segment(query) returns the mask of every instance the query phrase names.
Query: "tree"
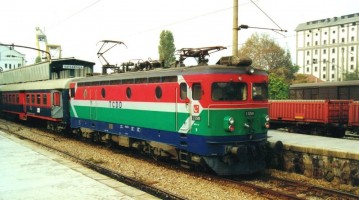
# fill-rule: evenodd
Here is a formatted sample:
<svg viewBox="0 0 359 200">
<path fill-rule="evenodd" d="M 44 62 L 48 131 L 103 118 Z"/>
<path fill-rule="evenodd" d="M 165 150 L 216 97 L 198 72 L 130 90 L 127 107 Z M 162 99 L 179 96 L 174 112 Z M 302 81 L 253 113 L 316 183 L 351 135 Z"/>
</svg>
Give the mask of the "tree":
<svg viewBox="0 0 359 200">
<path fill-rule="evenodd" d="M 285 82 L 289 85 L 294 78 L 294 74 L 299 70 L 298 66 L 292 64 L 290 52 L 283 49 L 272 39 L 266 34 L 260 34 L 256 33 L 251 36 L 239 50 L 240 57 L 247 57 L 251 58 L 253 62 L 252 66 L 262 69 L 268 70 L 269 74 L 275 74 L 284 77 Z"/>
<path fill-rule="evenodd" d="M 160 43 L 158 47 L 159 54 L 159 58 L 164 64 L 163 68 L 164 67 L 170 67 L 170 66 L 175 60 L 175 56 L 174 54 L 176 49 L 174 43 L 174 38 L 172 32 L 168 30 L 163 30 L 160 35 Z"/>
<path fill-rule="evenodd" d="M 41 57 L 39 56 L 37 56 L 35 60 L 35 64 L 42 62 L 41 61 Z"/>
<path fill-rule="evenodd" d="M 277 74 L 271 74 L 269 77 L 269 98 L 272 99 L 288 99 L 289 95 L 289 84 L 287 83 L 286 82 L 284 77 L 276 75 Z"/>
<path fill-rule="evenodd" d="M 344 75 L 344 81 L 353 80 L 359 80 L 359 70 L 357 69 L 355 70 L 353 71 L 355 72 L 346 72 Z"/>
</svg>

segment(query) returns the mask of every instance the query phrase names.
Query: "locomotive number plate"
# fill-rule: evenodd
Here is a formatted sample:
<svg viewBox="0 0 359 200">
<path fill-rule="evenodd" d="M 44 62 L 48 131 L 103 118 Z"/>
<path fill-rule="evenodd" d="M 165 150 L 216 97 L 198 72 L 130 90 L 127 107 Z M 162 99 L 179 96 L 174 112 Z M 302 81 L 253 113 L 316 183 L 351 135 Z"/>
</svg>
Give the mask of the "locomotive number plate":
<svg viewBox="0 0 359 200">
<path fill-rule="evenodd" d="M 245 114 L 245 116 L 255 116 L 255 112 L 253 111 L 246 111 Z"/>
</svg>

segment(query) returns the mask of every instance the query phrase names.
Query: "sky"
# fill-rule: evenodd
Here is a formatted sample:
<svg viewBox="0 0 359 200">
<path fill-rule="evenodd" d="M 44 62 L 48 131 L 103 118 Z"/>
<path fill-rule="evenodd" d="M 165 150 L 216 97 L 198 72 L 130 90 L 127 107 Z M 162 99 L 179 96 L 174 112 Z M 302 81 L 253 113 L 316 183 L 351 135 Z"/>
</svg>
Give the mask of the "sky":
<svg viewBox="0 0 359 200">
<path fill-rule="evenodd" d="M 212 54 L 209 62 L 214 63 L 222 56 L 231 55 L 232 49 L 233 0 L 151 0 L 64 0 L 60 1 L 50 0 L 13 0 L 1 2 L 0 9 L 1 24 L 0 29 L 0 43 L 36 47 L 35 28 L 39 27 L 46 34 L 49 44 L 62 45 L 62 57 L 72 57 L 97 63 L 94 70 L 100 73 L 102 64 L 98 58 L 97 53 L 101 46 L 100 40 L 113 40 L 125 42 L 126 46 L 116 46 L 104 54 L 110 64 L 119 64 L 133 59 L 158 60 L 158 51 L 159 37 L 162 30 L 169 30 L 173 33 L 176 49 L 215 46 L 226 46 L 227 50 Z M 281 47 L 290 51 L 295 63 L 295 29 L 298 24 L 310 21 L 341 16 L 355 13 L 359 13 L 359 0 L 238 0 L 239 24 L 244 24 L 254 27 L 281 29 L 288 30 L 280 34 L 271 31 L 255 29 L 239 30 L 239 47 L 254 33 L 265 33 L 270 35 Z M 33 64 L 37 53 L 26 49 L 16 48 L 19 52 L 26 54 L 27 64 Z"/>
</svg>

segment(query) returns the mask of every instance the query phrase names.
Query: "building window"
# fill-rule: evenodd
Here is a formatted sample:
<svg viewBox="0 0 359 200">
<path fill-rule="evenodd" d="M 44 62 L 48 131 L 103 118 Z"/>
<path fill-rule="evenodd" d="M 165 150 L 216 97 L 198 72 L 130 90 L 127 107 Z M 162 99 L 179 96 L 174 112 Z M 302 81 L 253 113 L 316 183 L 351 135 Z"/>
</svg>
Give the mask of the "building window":
<svg viewBox="0 0 359 200">
<path fill-rule="evenodd" d="M 333 53 L 335 53 L 335 49 L 333 47 L 332 52 Z"/>
<path fill-rule="evenodd" d="M 307 37 L 310 37 L 309 33 L 308 35 L 307 33 Z"/>
<path fill-rule="evenodd" d="M 7 69 L 7 64 L 5 64 L 5 69 Z"/>
<path fill-rule="evenodd" d="M 307 46 L 310 46 L 310 44 L 311 43 L 307 42 Z"/>
<path fill-rule="evenodd" d="M 309 60 L 307 60 L 307 65 L 309 65 Z"/>
<path fill-rule="evenodd" d="M 333 64 L 332 66 L 332 70 L 335 70 L 335 66 Z"/>
<path fill-rule="evenodd" d="M 326 40 L 324 40 L 323 42 L 324 46 L 326 44 Z"/>
<path fill-rule="evenodd" d="M 333 75 L 335 74 L 332 74 L 332 78 L 333 80 L 335 76 Z"/>
<path fill-rule="evenodd" d="M 332 39 L 332 43 L 335 44 L 335 39 Z"/>
<path fill-rule="evenodd" d="M 351 50 L 352 51 L 354 51 L 354 47 L 352 45 Z"/>
<path fill-rule="evenodd" d="M 351 39 L 352 42 L 354 42 L 354 36 L 352 36 Z"/>
<path fill-rule="evenodd" d="M 326 63 L 326 59 L 323 59 L 323 63 Z"/>
<path fill-rule="evenodd" d="M 323 79 L 327 78 L 326 77 L 325 73 L 324 75 L 323 73 Z"/>
<path fill-rule="evenodd" d="M 314 34 L 317 36 L 318 36 L 318 33 Z"/>
<path fill-rule="evenodd" d="M 316 72 L 318 71 L 316 66 L 314 69 L 315 73 Z"/>
<path fill-rule="evenodd" d="M 335 30 L 331 33 L 335 34 Z"/>
<path fill-rule="evenodd" d="M 354 57 L 352 56 L 350 59 L 350 61 L 354 62 L 352 61 L 354 61 Z"/>
<path fill-rule="evenodd" d="M 323 54 L 326 54 L 326 49 L 324 49 L 323 52 Z"/>
<path fill-rule="evenodd" d="M 306 71 L 309 72 L 309 67 L 307 67 Z"/>
<path fill-rule="evenodd" d="M 327 32 L 324 32 L 325 35 L 327 35 Z"/>
<path fill-rule="evenodd" d="M 317 55 L 318 54 L 318 50 L 316 49 L 315 51 L 315 55 Z"/>
<path fill-rule="evenodd" d="M 354 69 L 354 65 L 350 65 L 350 69 L 353 70 Z"/>
<path fill-rule="evenodd" d="M 323 70 L 324 71 L 326 71 L 326 67 L 324 65 Z"/>
<path fill-rule="evenodd" d="M 318 45 L 318 41 L 315 41 L 315 45 Z"/>
<path fill-rule="evenodd" d="M 345 41 L 345 38 L 342 38 L 342 43 L 346 42 Z"/>
<path fill-rule="evenodd" d="M 335 58 L 332 58 L 332 63 L 335 63 Z"/>
<path fill-rule="evenodd" d="M 311 55 L 310 54 L 310 51 L 307 51 L 307 56 Z"/>
<path fill-rule="evenodd" d="M 345 32 L 345 29 L 342 29 L 342 32 Z"/>
</svg>

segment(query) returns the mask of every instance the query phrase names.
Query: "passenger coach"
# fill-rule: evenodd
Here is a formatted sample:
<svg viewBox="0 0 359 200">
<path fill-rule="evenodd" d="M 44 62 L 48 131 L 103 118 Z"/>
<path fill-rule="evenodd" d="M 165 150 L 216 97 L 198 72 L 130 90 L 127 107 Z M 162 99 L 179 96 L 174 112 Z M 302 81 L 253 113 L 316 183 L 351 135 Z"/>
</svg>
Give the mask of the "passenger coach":
<svg viewBox="0 0 359 200">
<path fill-rule="evenodd" d="M 2 92 L 1 97 L 3 106 L 2 109 L 3 113 L 8 116 L 12 116 L 26 121 L 29 118 L 46 120 L 50 128 L 57 131 L 61 131 L 67 127 L 69 118 L 69 83 L 75 79 L 72 78 L 68 79 L 63 79 L 43 81 L 4 85 L 0 88 Z"/>
</svg>

